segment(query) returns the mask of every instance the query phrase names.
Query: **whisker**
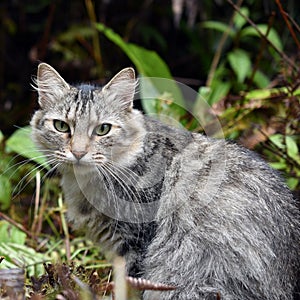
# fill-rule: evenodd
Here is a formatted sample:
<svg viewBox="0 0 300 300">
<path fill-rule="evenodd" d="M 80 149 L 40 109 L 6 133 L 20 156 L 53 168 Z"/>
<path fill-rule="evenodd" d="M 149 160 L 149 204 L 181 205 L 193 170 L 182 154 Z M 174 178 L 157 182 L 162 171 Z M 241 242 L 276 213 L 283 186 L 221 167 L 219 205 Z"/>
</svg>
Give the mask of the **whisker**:
<svg viewBox="0 0 300 300">
<path fill-rule="evenodd" d="M 141 194 L 144 196 L 145 200 L 147 200 L 149 196 L 144 192 L 144 187 L 140 184 L 139 180 L 139 176 L 133 171 L 129 168 L 125 167 L 115 163 L 116 162 L 108 162 L 108 164 L 119 172 L 127 179 L 134 189 L 135 193 Z M 139 202 L 143 202 L 141 197 L 138 198 L 142 201 Z"/>
<path fill-rule="evenodd" d="M 36 163 L 36 162 L 32 160 L 34 159 L 32 158 L 28 158 L 24 160 L 23 160 L 20 162 L 16 163 L 12 165 L 8 168 L 4 171 L 6 172 L 1 173 L 0 176 L 6 173 L 15 167 L 19 165 L 25 165 L 27 163 L 32 162 Z M 7 162 L 7 165 L 9 165 L 15 160 L 19 157 L 22 157 L 23 159 L 23 155 L 19 154 L 18 154 L 14 156 Z M 43 155 L 45 154 L 35 157 L 34 158 L 44 158 L 50 157 L 52 156 L 51 151 L 49 155 Z"/>
<path fill-rule="evenodd" d="M 108 186 L 107 188 L 105 184 L 104 184 L 108 196 L 111 195 L 115 204 L 115 208 L 118 209 L 118 205 L 117 194 L 115 190 L 115 187 L 112 180 L 111 181 L 111 176 L 113 176 L 113 174 L 111 174 L 110 170 L 106 168 L 102 165 L 102 166 L 97 168 L 97 170 L 101 172 L 101 173 L 105 178 L 107 180 Z"/>
<path fill-rule="evenodd" d="M 133 205 L 135 212 L 136 216 L 139 216 L 137 205 L 140 207 L 140 211 L 142 211 L 141 206 L 141 202 L 139 198 L 139 194 L 136 190 L 136 193 L 132 188 L 128 186 L 126 182 L 116 173 L 112 167 L 112 165 L 107 164 L 103 164 L 102 168 L 103 167 L 105 167 L 109 172 L 109 173 L 116 181 L 121 187 L 129 199 L 129 203 L 133 203 L 136 205 Z"/>
<path fill-rule="evenodd" d="M 17 194 L 18 195 L 25 189 L 34 177 L 34 175 L 24 186 L 23 184 L 28 178 L 30 176 L 35 172 L 44 168 L 44 166 L 42 165 L 38 165 L 25 175 L 21 180 L 15 187 L 12 192 L 12 194 L 15 194 L 17 190 L 18 191 Z M 54 163 L 55 161 L 55 159 L 51 159 L 53 160 L 49 160 L 49 163 Z M 47 174 L 51 171 L 49 170 L 46 174 Z M 45 175 L 41 178 L 43 179 L 45 176 Z M 53 169 L 52 167 L 51 170 Z M 20 166 L 19 167 L 20 169 Z"/>
<path fill-rule="evenodd" d="M 106 191 L 107 195 L 111 195 L 115 206 L 114 206 L 118 211 L 118 205 L 117 194 L 116 194 L 114 185 L 110 177 L 110 173 L 108 170 L 109 174 L 107 172 L 104 168 L 99 167 L 95 169 L 104 177 L 105 177 L 107 181 L 108 187 L 104 184 L 104 187 Z M 109 228 L 108 231 L 106 234 L 102 235 L 100 241 L 104 242 L 110 237 L 111 240 L 114 240 L 117 230 L 118 221 L 116 218 L 116 222 L 112 233 Z"/>
<path fill-rule="evenodd" d="M 2 173 L 1 172 L 0 177 L 2 176 L 6 176 L 9 172 L 13 170 L 13 171 L 8 178 L 10 181 L 19 171 L 19 170 L 30 162 L 32 161 L 28 159 L 27 159 L 13 165 L 8 168 Z M 41 164 L 37 165 L 39 166 L 41 170 L 44 169 L 46 169 L 47 164 L 45 163 L 46 164 Z M 24 180 L 24 176 L 21 181 L 22 182 L 23 178 Z M 30 172 L 31 174 L 31 171 Z"/>
</svg>

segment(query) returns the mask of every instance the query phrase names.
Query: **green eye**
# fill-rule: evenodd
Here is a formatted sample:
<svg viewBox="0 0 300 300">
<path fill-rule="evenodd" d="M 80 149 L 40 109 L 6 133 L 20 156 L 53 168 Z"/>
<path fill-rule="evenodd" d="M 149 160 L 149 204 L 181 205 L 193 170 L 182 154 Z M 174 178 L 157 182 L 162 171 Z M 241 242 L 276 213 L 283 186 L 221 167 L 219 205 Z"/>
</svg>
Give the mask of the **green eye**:
<svg viewBox="0 0 300 300">
<path fill-rule="evenodd" d="M 112 125 L 107 123 L 104 123 L 98 126 L 94 129 L 94 134 L 98 135 L 99 136 L 103 136 L 107 134 L 108 134 L 111 129 Z"/>
<path fill-rule="evenodd" d="M 65 133 L 70 132 L 70 128 L 68 124 L 66 122 L 59 120 L 54 120 L 53 124 L 54 124 L 55 129 L 60 132 Z"/>
</svg>

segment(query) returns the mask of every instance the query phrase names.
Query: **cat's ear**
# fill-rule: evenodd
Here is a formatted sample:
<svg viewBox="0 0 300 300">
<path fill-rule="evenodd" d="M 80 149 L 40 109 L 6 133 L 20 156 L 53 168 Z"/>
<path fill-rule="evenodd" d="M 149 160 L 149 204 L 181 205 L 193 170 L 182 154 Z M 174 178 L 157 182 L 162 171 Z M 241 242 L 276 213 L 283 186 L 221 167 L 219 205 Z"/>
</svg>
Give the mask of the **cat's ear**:
<svg viewBox="0 0 300 300">
<path fill-rule="evenodd" d="M 36 86 L 35 84 L 34 88 L 38 91 L 39 97 L 39 103 L 42 108 L 51 106 L 66 93 L 66 91 L 70 89 L 70 87 L 55 69 L 49 65 L 45 63 L 41 63 L 38 67 L 37 77 L 35 81 Z"/>
<path fill-rule="evenodd" d="M 115 96 L 113 101 L 117 101 L 121 105 L 122 109 L 130 111 L 132 110 L 135 90 L 137 82 L 135 78 L 135 72 L 133 68 L 125 68 L 118 73 L 104 86 L 103 90 L 106 91 Z"/>
</svg>

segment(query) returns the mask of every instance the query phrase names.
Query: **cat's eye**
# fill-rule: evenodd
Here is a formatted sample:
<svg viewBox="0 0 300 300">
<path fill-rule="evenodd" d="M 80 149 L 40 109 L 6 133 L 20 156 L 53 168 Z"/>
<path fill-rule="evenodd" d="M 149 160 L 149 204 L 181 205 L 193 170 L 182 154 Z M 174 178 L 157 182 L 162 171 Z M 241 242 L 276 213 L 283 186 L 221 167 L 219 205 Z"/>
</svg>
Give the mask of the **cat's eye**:
<svg viewBox="0 0 300 300">
<path fill-rule="evenodd" d="M 108 134 L 111 129 L 112 125 L 107 123 L 104 123 L 100 125 L 95 128 L 93 133 L 96 135 L 100 136 L 104 136 L 104 135 Z"/>
<path fill-rule="evenodd" d="M 68 124 L 66 122 L 59 120 L 54 120 L 53 123 L 56 130 L 60 132 L 65 133 L 70 132 L 70 128 Z"/>
</svg>

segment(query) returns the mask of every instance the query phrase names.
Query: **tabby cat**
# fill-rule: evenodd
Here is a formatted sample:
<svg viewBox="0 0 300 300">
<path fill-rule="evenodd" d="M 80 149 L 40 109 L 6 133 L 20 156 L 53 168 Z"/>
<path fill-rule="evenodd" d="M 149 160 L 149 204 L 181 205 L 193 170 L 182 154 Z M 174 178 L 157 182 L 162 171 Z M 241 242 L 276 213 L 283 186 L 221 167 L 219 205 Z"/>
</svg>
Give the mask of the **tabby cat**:
<svg viewBox="0 0 300 300">
<path fill-rule="evenodd" d="M 293 299 L 299 260 L 299 213 L 291 193 L 276 173 L 255 154 L 231 142 L 210 138 L 203 135 L 171 127 L 144 115 L 133 107 L 136 84 L 134 70 L 130 68 L 123 69 L 103 88 L 87 84 L 70 86 L 49 64 L 41 63 L 38 68 L 35 87 L 39 95 L 39 107 L 32 119 L 33 138 L 39 149 L 44 152 L 50 164 L 62 174 L 62 187 L 68 208 L 68 218 L 75 228 L 84 228 L 90 238 L 110 253 L 125 257 L 128 275 L 145 278 L 153 282 L 173 285 L 177 289 L 170 291 L 144 291 L 141 297 L 145 300 L 163 299 L 168 300 L 215 299 L 238 300 L 256 299 L 289 300 Z"/>
</svg>

